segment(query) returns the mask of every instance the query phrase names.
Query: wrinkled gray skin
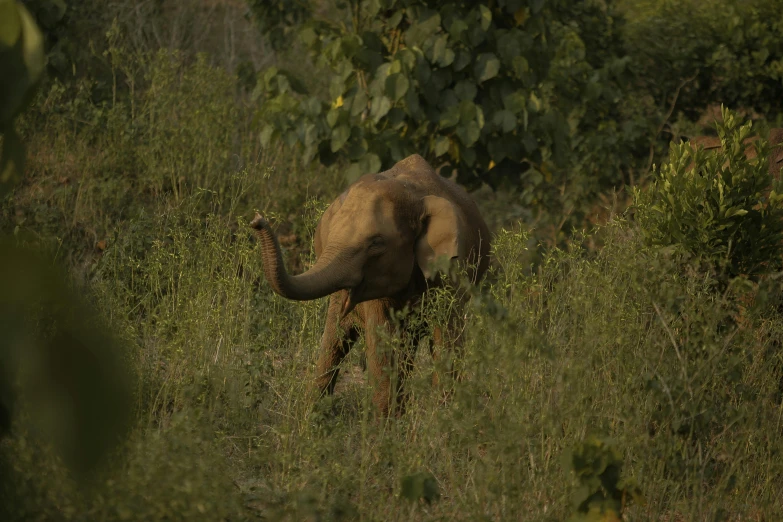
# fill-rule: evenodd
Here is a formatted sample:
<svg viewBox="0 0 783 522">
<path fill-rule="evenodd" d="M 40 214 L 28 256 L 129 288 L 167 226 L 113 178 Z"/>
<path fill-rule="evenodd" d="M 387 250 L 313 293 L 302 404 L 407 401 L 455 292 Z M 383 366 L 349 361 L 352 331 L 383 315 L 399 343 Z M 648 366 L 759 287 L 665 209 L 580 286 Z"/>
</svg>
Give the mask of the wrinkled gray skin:
<svg viewBox="0 0 783 522">
<path fill-rule="evenodd" d="M 373 401 L 382 415 L 388 415 L 391 409 L 401 413 L 404 401 L 403 380 L 411 365 L 420 332 L 413 332 L 411 345 L 392 354 L 380 346 L 378 328 L 391 332 L 390 310 L 415 305 L 434 278 L 432 262 L 444 256 L 465 266 L 471 279 L 477 283 L 486 271 L 489 263 L 490 233 L 475 204 L 462 188 L 437 174 L 421 156 L 413 155 L 395 164 L 389 171 L 363 176 L 350 186 L 325 212 L 316 228 L 314 244 L 317 260 L 313 267 L 301 275 L 291 276 L 285 270 L 279 245 L 267 222 L 258 213 L 251 224 L 261 245 L 265 277 L 275 292 L 284 297 L 295 300 L 310 300 L 330 296 L 325 328 L 322 337 L 315 385 L 320 394 L 332 394 L 339 370 L 338 366 L 363 328 L 365 333 L 367 362 L 375 387 Z M 455 314 L 449 325 L 435 329 L 435 345 L 441 345 L 459 329 L 459 314 Z M 395 391 L 389 367 L 395 372 Z"/>
</svg>

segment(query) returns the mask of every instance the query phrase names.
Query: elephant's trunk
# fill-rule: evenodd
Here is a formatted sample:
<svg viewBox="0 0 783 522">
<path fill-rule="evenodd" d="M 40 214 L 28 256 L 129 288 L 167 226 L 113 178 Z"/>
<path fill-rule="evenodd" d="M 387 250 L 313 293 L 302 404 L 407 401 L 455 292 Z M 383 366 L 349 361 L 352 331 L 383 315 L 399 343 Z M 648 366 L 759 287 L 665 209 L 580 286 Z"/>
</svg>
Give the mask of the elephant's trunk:
<svg viewBox="0 0 783 522">
<path fill-rule="evenodd" d="M 346 287 L 346 282 L 339 269 L 339 263 L 322 258 L 309 270 L 301 275 L 293 276 L 289 275 L 285 269 L 281 250 L 277 239 L 266 221 L 257 213 L 250 225 L 255 231 L 256 236 L 261 245 L 264 275 L 267 281 L 275 292 L 281 296 L 293 300 L 312 300 L 326 296 Z"/>
</svg>

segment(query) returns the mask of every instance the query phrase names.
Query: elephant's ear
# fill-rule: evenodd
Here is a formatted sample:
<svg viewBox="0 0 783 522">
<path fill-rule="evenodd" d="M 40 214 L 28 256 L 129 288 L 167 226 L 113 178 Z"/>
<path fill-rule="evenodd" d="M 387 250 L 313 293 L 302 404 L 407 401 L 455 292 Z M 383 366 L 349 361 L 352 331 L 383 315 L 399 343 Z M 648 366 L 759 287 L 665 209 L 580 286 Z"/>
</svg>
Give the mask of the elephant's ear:
<svg viewBox="0 0 783 522">
<path fill-rule="evenodd" d="M 429 279 L 434 275 L 435 268 L 432 263 L 444 255 L 448 261 L 455 258 L 464 258 L 464 239 L 462 218 L 456 207 L 449 200 L 436 196 L 425 196 L 423 200 L 424 212 L 423 219 L 424 229 L 415 246 L 415 253 L 417 262 L 425 277 Z"/>
</svg>

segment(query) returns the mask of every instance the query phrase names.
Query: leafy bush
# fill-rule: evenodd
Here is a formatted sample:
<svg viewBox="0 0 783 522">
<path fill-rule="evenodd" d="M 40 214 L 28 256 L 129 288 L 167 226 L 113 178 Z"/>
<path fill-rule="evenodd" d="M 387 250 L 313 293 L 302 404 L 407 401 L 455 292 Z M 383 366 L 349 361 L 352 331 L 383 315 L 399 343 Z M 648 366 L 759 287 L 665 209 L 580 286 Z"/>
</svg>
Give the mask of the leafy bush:
<svg viewBox="0 0 783 522">
<path fill-rule="evenodd" d="M 580 484 L 572 500 L 575 510 L 568 522 L 588 522 L 592 521 L 619 522 L 624 509 L 630 504 L 632 499 L 636 501 L 643 500 L 638 490 L 633 483 L 627 483 L 621 479 L 623 461 L 621 456 L 610 440 L 605 440 L 595 437 L 591 437 L 576 445 L 572 450 L 564 452 L 562 460 L 565 468 L 573 472 Z"/>
<path fill-rule="evenodd" d="M 595 502 L 631 520 L 783 520 L 783 469 L 778 438 L 783 360 L 779 345 L 783 327 L 780 315 L 767 306 L 747 310 L 743 321 L 731 321 L 739 307 L 730 294 L 715 294 L 712 278 L 681 268 L 676 259 L 646 245 L 638 231 L 620 220 L 567 251 L 554 249 L 532 267 L 534 241 L 524 225 L 498 231 L 494 244 L 495 272 L 472 298 L 464 331 L 463 376 L 448 401 L 430 382 L 438 364 L 422 345 L 410 381 L 411 404 L 405 416 L 378 424 L 369 419 L 371 388 L 357 367 L 362 339 L 344 362 L 336 396 L 314 405 L 306 394 L 324 321 L 324 301 L 293 303 L 273 295 L 263 281 L 258 250 L 242 219 L 258 207 L 275 217 L 294 272 L 309 262 L 314 219 L 344 184 L 337 169 L 304 168 L 270 132 L 289 124 L 279 136 L 295 145 L 309 124 L 330 113 L 344 114 L 351 95 L 322 96 L 318 118 L 298 120 L 306 94 L 284 66 L 268 74 L 258 92 L 267 100 L 256 127 L 270 143 L 264 156 L 232 78 L 205 61 L 192 63 L 178 54 L 127 53 L 109 42 L 108 65 L 116 73 L 117 99 L 102 105 L 91 81 L 78 83 L 78 97 L 57 83 L 37 101 L 38 118 L 24 118 L 31 151 L 29 175 L 2 207 L 2 228 L 34 234 L 57 250 L 86 281 L 133 350 L 138 379 L 133 434 L 89 490 L 77 489 L 58 460 L 17 425 L 0 445 L 0 517 L 5 520 L 56 519 L 233 520 L 318 519 L 567 520 L 570 496 L 589 518 Z M 643 114 L 662 99 L 627 100 L 634 92 L 612 89 L 598 76 L 604 102 L 588 104 L 584 117 L 576 112 L 569 146 L 582 163 L 523 179 L 524 185 L 548 190 L 496 195 L 496 208 L 556 201 L 552 215 L 561 220 L 571 201 L 616 179 L 616 166 L 636 162 L 626 139 L 650 145 Z M 603 45 L 614 46 L 618 20 L 592 3 L 528 2 L 521 28 L 539 35 L 533 46 L 555 60 L 530 66 L 544 79 L 531 89 L 546 108 L 528 117 L 550 146 L 545 123 L 562 107 L 573 108 L 586 74 L 605 65 Z M 430 3 L 442 20 L 430 37 L 455 52 L 495 53 L 493 36 L 474 48 L 447 32 L 446 5 Z M 420 316 L 426 326 L 448 319 L 454 296 L 432 291 Z M 315 16 L 352 25 L 356 11 L 335 10 L 319 0 Z M 511 72 L 502 70 L 477 86 L 476 99 L 505 84 Z M 422 19 L 405 12 L 397 27 L 404 38 Z M 590 433 L 615 439 L 613 448 L 583 442 Z M 635 479 L 648 503 L 625 502 Z M 493 3 L 491 25 L 499 23 L 511 2 Z M 558 463 L 564 452 L 580 476 L 579 484 Z M 430 129 L 436 137 L 447 135 L 465 148 L 455 129 Z M 436 73 L 454 70 L 429 61 L 435 45 L 421 59 Z M 373 1 L 357 4 L 363 25 Z M 89 251 L 88 260 L 65 257 L 66 251 Z M 484 31 L 475 18 L 461 36 Z M 620 120 L 607 110 L 619 95 Z M 334 155 L 344 158 L 353 135 Z M 601 243 L 603 250 L 586 253 L 588 243 Z M 16 412 L 23 419 L 28 403 L 18 403 Z M 285 13 L 285 2 L 266 4 Z M 269 19 L 279 26 L 295 19 Z M 383 10 L 371 22 L 388 20 Z M 601 132 L 589 134 L 591 120 Z"/>
<path fill-rule="evenodd" d="M 666 105 L 672 103 L 691 120 L 697 120 L 708 105 L 721 102 L 734 109 L 751 108 L 771 119 L 778 117 L 783 109 L 783 23 L 777 14 L 783 10 L 782 0 L 752 0 L 738 3 L 730 0 L 686 0 L 682 1 L 618 0 L 619 9 L 627 19 L 623 34 L 636 77 L 643 87 L 642 92 L 651 95 L 657 104 Z"/>
<path fill-rule="evenodd" d="M 385 1 L 354 1 L 316 16 L 306 17 L 301 11 L 303 3 L 292 4 L 289 18 L 280 15 L 280 3 L 270 7 L 281 24 L 287 18 L 319 70 L 326 70 L 328 95 L 307 93 L 305 82 L 287 69 L 269 69 L 260 75 L 255 95 L 259 98 L 262 145 L 272 147 L 280 140 L 290 147 L 296 146 L 303 165 L 316 158 L 326 165 L 340 159 L 352 162 L 345 173 L 349 182 L 364 173 L 380 171 L 413 152 L 421 154 L 446 174 L 455 172 L 460 183 L 473 188 L 481 185 L 522 187 L 522 203 L 556 214 L 569 211 L 582 216 L 595 193 L 622 184 L 625 171 L 637 166 L 634 150 L 644 156 L 649 144 L 644 131 L 650 126 L 627 93 L 632 82 L 612 4 L 603 2 L 522 2 L 518 0 L 503 0 L 487 6 L 470 3 L 389 0 Z"/>
<path fill-rule="evenodd" d="M 667 141 L 689 133 L 709 105 L 722 102 L 734 108 L 753 108 L 772 121 L 781 114 L 781 23 L 771 14 L 783 6 L 776 2 L 651 2 L 647 0 L 620 0 L 609 2 L 527 2 L 504 0 L 490 6 L 421 0 L 354 0 L 327 7 L 317 2 L 251 2 L 263 34 L 294 49 L 289 56 L 298 62 L 261 72 L 256 89 L 262 145 L 293 147 L 304 165 L 315 159 L 327 165 L 339 159 L 350 162 L 347 179 L 385 168 L 411 152 L 421 153 L 446 175 L 455 170 L 460 183 L 474 188 L 481 184 L 518 189 L 517 199 L 532 211 L 532 223 L 559 244 L 574 226 L 583 227 L 586 216 L 596 213 L 597 196 L 645 179 L 654 160 L 665 155 Z M 304 50 L 310 50 L 311 67 L 302 66 Z"/>
<path fill-rule="evenodd" d="M 745 139 L 750 136 L 752 122 L 741 125 L 736 115 L 723 108 L 723 122 L 716 126 L 722 147 L 716 153 L 709 153 L 700 148 L 694 150 L 688 143 L 672 144 L 669 161 L 653 172 L 654 182 L 647 190 L 636 189 L 634 193 L 637 220 L 644 235 L 654 245 L 671 246 L 690 257 L 707 262 L 717 274 L 733 277 L 740 275 L 755 277 L 762 273 L 778 270 L 783 264 L 783 196 L 777 192 L 779 184 L 774 183 L 768 167 L 768 146 L 763 140 L 755 141 L 756 155 L 750 160 L 745 153 Z"/>
</svg>

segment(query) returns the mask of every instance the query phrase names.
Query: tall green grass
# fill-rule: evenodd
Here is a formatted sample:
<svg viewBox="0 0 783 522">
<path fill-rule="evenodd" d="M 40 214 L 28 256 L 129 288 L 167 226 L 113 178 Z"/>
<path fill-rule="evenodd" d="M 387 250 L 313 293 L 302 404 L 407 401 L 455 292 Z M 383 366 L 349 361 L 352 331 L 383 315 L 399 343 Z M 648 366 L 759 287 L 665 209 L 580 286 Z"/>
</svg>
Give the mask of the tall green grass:
<svg viewBox="0 0 783 522">
<path fill-rule="evenodd" d="M 448 401 L 429 381 L 436 366 L 422 347 L 410 379 L 411 401 L 406 415 L 380 422 L 372 415 L 371 391 L 359 367 L 362 342 L 346 360 L 336 397 L 315 402 L 308 393 L 325 313 L 324 300 L 294 304 L 274 295 L 263 280 L 259 252 L 245 224 L 256 207 L 274 216 L 286 241 L 288 266 L 300 270 L 312 262 L 311 237 L 318 217 L 341 187 L 340 170 L 306 170 L 283 156 L 259 156 L 251 117 L 225 100 L 234 80 L 200 62 L 188 65 L 169 54 L 154 58 L 131 106 L 90 107 L 88 89 L 68 101 L 54 89 L 39 100 L 37 120 L 25 129 L 35 155 L 29 180 L 3 208 L 3 227 L 48 244 L 82 276 L 115 329 L 133 347 L 129 359 L 137 374 L 133 431 L 89 484 L 75 482 L 48 448 L 31 436 L 22 417 L 0 449 L 7 470 L 1 520 L 566 520 L 581 489 L 561 457 L 590 436 L 609 437 L 622 458 L 622 480 L 636 483 L 644 499 L 624 506 L 627 520 L 777 520 L 783 516 L 781 438 L 783 357 L 778 345 L 783 322 L 770 303 L 743 308 L 733 291 L 718 296 L 705 276 L 684 272 L 664 253 L 646 248 L 632 224 L 619 219 L 583 240 L 605 245 L 598 253 L 576 244 L 568 251 L 555 250 L 531 267 L 530 236 L 523 225 L 495 231 L 493 271 L 471 301 L 467 315 L 463 376 Z M 453 301 L 448 293 L 433 292 L 422 315 L 430 320 L 445 316 Z M 407 485 L 419 480 L 439 493 L 417 501 Z"/>
</svg>

